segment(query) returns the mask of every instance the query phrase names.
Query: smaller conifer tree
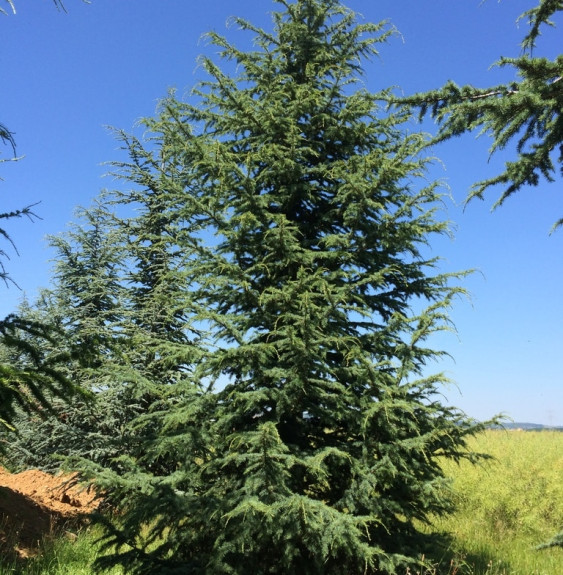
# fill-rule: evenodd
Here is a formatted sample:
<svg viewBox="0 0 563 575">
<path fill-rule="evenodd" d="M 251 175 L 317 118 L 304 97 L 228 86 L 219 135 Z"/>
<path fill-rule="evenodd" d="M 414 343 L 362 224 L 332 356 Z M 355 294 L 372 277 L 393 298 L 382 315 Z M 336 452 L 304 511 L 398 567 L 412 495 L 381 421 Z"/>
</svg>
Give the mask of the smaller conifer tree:
<svg viewBox="0 0 563 575">
<path fill-rule="evenodd" d="M 123 248 L 118 229 L 110 226 L 111 217 L 100 200 L 90 209 L 76 210 L 78 220 L 66 233 L 48 238 L 55 253 L 54 275 L 51 288 L 42 290 L 37 302 L 18 311 L 20 317 L 56 328 L 56 336 L 49 347 L 65 353 L 67 359 L 58 369 L 69 381 L 73 381 L 84 393 L 69 403 L 48 393 L 49 411 L 41 414 L 20 413 L 17 420 L 18 435 L 12 439 L 7 455 L 12 464 L 18 468 L 37 467 L 51 471 L 57 470 L 61 464 L 60 456 L 81 455 L 96 462 L 102 460 L 107 463 L 127 446 L 123 432 L 123 422 L 132 419 L 125 404 L 123 390 L 117 391 L 115 372 L 119 364 L 121 335 L 119 324 L 122 319 L 123 287 Z M 46 342 L 34 341 L 36 347 L 46 350 Z"/>
</svg>

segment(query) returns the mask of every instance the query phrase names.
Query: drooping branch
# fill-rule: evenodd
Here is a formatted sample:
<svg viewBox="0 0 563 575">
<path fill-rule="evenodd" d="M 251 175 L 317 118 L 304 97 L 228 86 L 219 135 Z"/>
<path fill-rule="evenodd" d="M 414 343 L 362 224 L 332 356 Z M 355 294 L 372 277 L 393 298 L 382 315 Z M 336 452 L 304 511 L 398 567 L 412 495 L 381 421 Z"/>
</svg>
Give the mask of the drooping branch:
<svg viewBox="0 0 563 575">
<path fill-rule="evenodd" d="M 394 97 L 389 99 L 391 105 L 409 109 L 418 108 L 420 120 L 428 115 L 436 121 L 439 127 L 432 143 L 438 143 L 468 132 L 477 131 L 492 137 L 491 154 L 514 143 L 516 158 L 506 162 L 504 171 L 497 176 L 475 183 L 469 191 L 466 202 L 476 197 L 482 198 L 488 188 L 498 185 L 505 187 L 494 207 L 501 205 L 510 195 L 526 186 L 536 186 L 544 179 L 552 183 L 557 175 L 563 175 L 563 81 L 563 54 L 551 59 L 532 56 L 532 51 L 543 24 L 551 25 L 550 16 L 563 9 L 563 0 L 541 0 L 539 6 L 523 14 L 521 18 L 528 18 L 531 28 L 521 44 L 524 54 L 517 58 L 501 58 L 495 65 L 514 69 L 518 77 L 517 81 L 481 89 L 469 85 L 459 86 L 451 80 L 439 89 L 402 98 Z M 554 227 L 562 225 L 560 219 Z"/>
</svg>

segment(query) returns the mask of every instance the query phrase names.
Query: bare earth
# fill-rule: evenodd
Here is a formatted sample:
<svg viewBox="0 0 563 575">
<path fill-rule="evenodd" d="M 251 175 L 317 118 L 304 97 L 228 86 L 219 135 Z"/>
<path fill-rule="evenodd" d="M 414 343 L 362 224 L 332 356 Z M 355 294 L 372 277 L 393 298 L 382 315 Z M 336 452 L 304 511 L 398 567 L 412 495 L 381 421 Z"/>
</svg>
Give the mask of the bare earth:
<svg viewBox="0 0 563 575">
<path fill-rule="evenodd" d="M 40 540 L 66 524 L 74 523 L 86 514 L 96 509 L 99 501 L 91 490 L 72 485 L 73 475 L 60 475 L 54 476 L 39 470 L 29 470 L 13 475 L 0 467 L 0 554 L 4 555 L 13 554 L 16 558 L 30 556 L 36 551 Z"/>
</svg>

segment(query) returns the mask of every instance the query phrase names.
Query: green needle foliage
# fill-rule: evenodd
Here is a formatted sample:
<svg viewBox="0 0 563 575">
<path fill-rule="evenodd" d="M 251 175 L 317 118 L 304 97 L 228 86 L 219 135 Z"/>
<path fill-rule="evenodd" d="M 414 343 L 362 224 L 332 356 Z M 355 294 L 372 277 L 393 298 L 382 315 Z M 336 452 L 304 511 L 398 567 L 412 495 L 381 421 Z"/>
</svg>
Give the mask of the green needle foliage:
<svg viewBox="0 0 563 575">
<path fill-rule="evenodd" d="M 24 216 L 32 220 L 37 217 L 33 210 L 33 206 L 31 205 L 23 208 L 7 212 L 0 213 L 0 221 L 24 217 Z M 2 260 L 9 260 L 9 253 L 4 248 L 0 248 L 0 282 L 4 283 L 7 288 L 11 284 L 17 287 L 16 282 L 10 276 Z M 17 252 L 17 249 L 8 231 L 2 227 L 0 227 L 0 238 L 9 243 L 13 249 Z M 1 164 L 4 160 L 0 160 Z"/>
<path fill-rule="evenodd" d="M 514 70 L 518 79 L 512 82 L 482 89 L 467 85 L 461 87 L 451 81 L 438 90 L 419 94 L 399 100 L 404 104 L 419 106 L 421 117 L 428 113 L 441 125 L 435 141 L 440 142 L 469 131 L 479 130 L 492 136 L 491 154 L 505 148 L 510 144 L 515 144 L 516 159 L 506 162 L 503 173 L 475 184 L 470 191 L 468 200 L 477 197 L 482 198 L 488 188 L 498 185 L 505 187 L 495 206 L 499 206 L 512 194 L 526 186 L 537 186 L 543 177 L 550 182 L 563 173 L 563 54 L 551 59 L 534 56 L 533 50 L 544 26 L 554 24 L 550 19 L 563 10 L 563 0 L 540 0 L 538 5 L 523 14 L 520 18 L 528 20 L 530 28 L 521 45 L 523 54 L 516 58 L 501 58 L 495 65 Z M 563 219 L 559 219 L 554 227 L 562 225 Z"/>
<path fill-rule="evenodd" d="M 50 399 L 54 396 L 67 399 L 77 390 L 66 376 L 63 368 L 68 362 L 71 356 L 65 350 L 57 349 L 56 342 L 61 339 L 62 332 L 50 321 L 43 322 L 28 315 L 11 314 L 0 320 L 0 434 L 8 432 L 9 441 L 14 439 L 12 434 L 16 429 L 15 423 L 20 412 L 28 414 L 35 413 L 44 414 L 50 410 Z M 9 253 L 0 247 L 0 282 L 4 282 L 6 289 L 11 282 L 17 289 L 17 284 L 10 276 L 2 260 L 9 259 Z M 22 209 L 0 213 L 0 221 L 27 216 L 30 220 L 36 217 L 30 205 Z M 0 226 L 0 238 L 8 242 L 17 251 L 14 243 L 6 230 Z M 0 140 L 14 145 L 10 134 L 4 135 L 2 126 L 0 126 Z M 3 440 L 0 450 L 5 456 Z"/>
<path fill-rule="evenodd" d="M 279 0 L 272 34 L 237 18 L 238 26 L 254 35 L 256 49 L 244 53 L 216 33 L 208 36 L 233 76 L 208 57 L 201 61 L 209 77 L 186 103 L 171 95 L 162 102 L 158 117 L 145 120 L 146 142 L 120 134 L 130 160 L 117 165 L 124 180 L 138 190 L 115 196 L 118 204 L 142 206 L 140 216 L 117 224 L 129 233 L 128 257 L 133 264 L 119 346 L 123 368 L 116 381 L 135 389 L 145 408 L 129 424 L 140 444 L 130 452 L 126 445 L 118 467 L 80 461 L 84 475 L 103 488 L 116 512 L 106 523 L 106 545 L 115 552 L 99 562 L 101 568 L 120 563 L 131 573 L 330 574 L 398 573 L 420 560 L 425 541 L 414 525 L 451 508 L 447 481 L 440 467 L 441 458 L 474 458 L 466 449 L 466 437 L 482 428 L 457 410 L 442 404 L 438 393 L 443 375 L 427 375 L 427 364 L 442 355 L 426 344 L 433 332 L 449 328 L 448 309 L 461 289 L 454 284 L 464 274 L 441 274 L 427 246 L 434 235 L 448 233 L 448 225 L 435 213 L 441 197 L 435 184 L 426 182 L 425 136 L 407 130 L 408 112 L 387 113 L 376 105 L 387 94 L 371 94 L 361 87 L 362 64 L 390 34 L 382 24 L 358 24 L 355 15 L 336 0 Z"/>
<path fill-rule="evenodd" d="M 18 437 L 12 438 L 8 458 L 13 467 L 39 467 L 50 471 L 58 469 L 60 462 L 52 457 L 58 455 L 81 455 L 92 460 L 110 462 L 127 444 L 124 432 L 124 422 L 131 419 L 125 400 L 128 392 L 113 375 L 120 357 L 117 347 L 120 342 L 118 326 L 123 314 L 122 299 L 123 247 L 119 230 L 110 226 L 111 215 L 99 201 L 90 210 L 80 210 L 77 214 L 81 221 L 63 234 L 49 238 L 56 255 L 52 289 L 43 291 L 33 309 L 20 309 L 18 315 L 57 327 L 58 332 L 57 349 L 66 351 L 69 359 L 64 366 L 65 376 L 93 395 L 87 400 L 78 397 L 69 403 L 50 396 L 51 412 L 50 417 L 40 417 L 36 414 L 20 415 L 17 421 Z M 115 384 L 116 380 L 120 383 L 118 392 Z M 103 400 L 93 402 L 93 396 Z"/>
<path fill-rule="evenodd" d="M 93 207 L 79 212 L 80 221 L 64 234 L 49 239 L 57 254 L 53 289 L 44 291 L 35 312 L 60 326 L 66 335 L 58 344 L 75 358 L 67 367 L 68 377 L 91 393 L 93 401 L 75 401 L 70 406 L 58 401 L 53 401 L 54 415 L 42 421 L 35 416 L 21 417 L 18 423 L 19 436 L 11 445 L 11 460 L 18 466 L 33 466 L 53 471 L 60 466 L 61 457 L 81 458 L 91 463 L 110 467 L 117 472 L 122 472 L 122 461 L 128 457 L 139 458 L 145 448 L 138 429 L 143 429 L 145 436 L 155 432 L 152 421 L 143 421 L 142 415 L 158 406 L 173 384 L 176 394 L 187 366 L 192 364 L 195 347 L 189 344 L 188 300 L 183 278 L 187 250 L 180 249 L 175 243 L 181 233 L 175 223 L 180 212 L 164 205 L 163 185 L 153 193 L 103 194 Z M 120 218 L 108 209 L 115 203 L 129 216 Z M 148 468 L 167 465 L 163 458 L 147 463 Z"/>
<path fill-rule="evenodd" d="M 64 367 L 71 359 L 67 350 L 57 349 L 56 342 L 60 340 L 62 333 L 51 321 L 43 322 L 27 315 L 10 314 L 7 318 L 0 319 L 0 433 L 8 432 L 12 440 L 18 413 L 22 411 L 27 414 L 36 413 L 44 413 L 50 410 L 50 400 L 52 396 L 68 399 L 76 390 L 65 374 Z M 0 220 L 26 216 L 33 219 L 34 215 L 30 206 L 23 209 L 0 214 Z M 17 285 L 9 275 L 1 259 L 9 257 L 6 251 L 0 248 L 0 282 Z M 0 236 L 15 247 L 7 231 L 0 227 Z M 3 445 L 0 444 L 0 450 L 4 454 Z"/>
<path fill-rule="evenodd" d="M 65 352 L 54 350 L 53 345 L 57 340 L 59 335 L 54 327 L 14 315 L 11 315 L 0 321 L 0 428 L 4 430 L 15 431 L 14 423 L 19 409 L 27 413 L 44 412 L 50 409 L 49 398 L 54 395 L 68 399 L 76 390 L 72 384 L 65 376 L 61 368 L 69 359 Z"/>
</svg>

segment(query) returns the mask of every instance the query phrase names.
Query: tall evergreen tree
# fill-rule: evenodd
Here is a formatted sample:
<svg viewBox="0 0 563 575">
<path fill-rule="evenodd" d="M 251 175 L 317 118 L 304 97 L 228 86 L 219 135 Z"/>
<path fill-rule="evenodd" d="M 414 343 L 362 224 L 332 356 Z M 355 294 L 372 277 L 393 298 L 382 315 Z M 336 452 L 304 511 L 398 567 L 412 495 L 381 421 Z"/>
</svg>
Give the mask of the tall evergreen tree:
<svg viewBox="0 0 563 575">
<path fill-rule="evenodd" d="M 110 352 L 116 335 L 115 330 L 121 320 L 123 291 L 122 283 L 125 267 L 125 252 L 120 230 L 115 228 L 112 215 L 104 204 L 103 194 L 90 209 L 79 209 L 76 213 L 79 223 L 73 224 L 66 233 L 48 238 L 51 248 L 55 251 L 53 289 L 43 291 L 43 308 L 48 308 L 64 327 L 68 338 L 81 362 L 87 367 L 99 365 Z"/>
<path fill-rule="evenodd" d="M 190 282 L 187 272 L 190 260 L 194 257 L 188 230 L 184 225 L 184 195 L 177 192 L 183 186 L 168 173 L 171 160 L 165 148 L 154 151 L 144 151 L 140 141 L 123 133 L 118 134 L 128 152 L 131 161 L 115 164 L 119 177 L 137 185 L 137 189 L 114 193 L 110 202 L 133 213 L 115 222 L 125 236 L 125 249 L 128 259 L 128 271 L 125 278 L 127 286 L 127 318 L 122 326 L 125 333 L 130 330 L 131 348 L 129 352 L 140 356 L 132 362 L 150 379 L 173 384 L 177 372 L 181 373 L 191 362 L 185 355 L 194 332 L 190 329 L 190 317 L 192 312 Z"/>
<path fill-rule="evenodd" d="M 207 332 L 182 362 L 186 385 L 169 386 L 170 393 L 133 424 L 145 442 L 144 457 L 130 458 L 125 473 L 89 465 L 85 471 L 108 495 L 118 511 L 112 524 L 107 524 L 107 544 L 116 551 L 99 566 L 121 563 L 132 573 L 326 574 L 396 573 L 420 558 L 422 538 L 415 524 L 450 509 L 447 484 L 440 467 L 440 458 L 474 457 L 464 449 L 466 436 L 482 428 L 457 410 L 441 404 L 437 392 L 443 375 L 426 376 L 426 364 L 442 355 L 425 343 L 433 332 L 448 328 L 447 310 L 460 289 L 454 285 L 459 277 L 437 272 L 437 260 L 426 256 L 432 235 L 448 233 L 448 226 L 435 212 L 440 196 L 436 185 L 425 183 L 425 136 L 407 131 L 408 113 L 389 114 L 376 106 L 383 94 L 371 94 L 357 86 L 363 63 L 388 36 L 383 25 L 362 24 L 336 0 L 277 0 L 283 10 L 275 13 L 273 34 L 237 19 L 238 26 L 254 34 L 256 49 L 243 53 L 218 34 L 209 34 L 223 61 L 236 63 L 237 76 L 229 76 L 211 59 L 202 60 L 210 78 L 197 89 L 193 102 L 180 102 L 172 95 L 163 101 L 159 117 L 145 122 L 150 132 L 147 142 L 127 141 L 131 159 L 123 175 L 142 188 L 149 203 L 154 183 L 168 192 L 168 201 L 149 215 L 181 212 L 184 284 L 190 288 L 188 313 L 178 316 L 175 301 L 159 325 L 174 334 L 172 318 Z M 151 273 L 161 265 L 150 253 L 156 239 L 148 219 L 144 235 L 136 245 L 145 262 L 135 277 L 140 302 L 146 297 L 144 282 L 157 294 Z M 167 466 L 147 466 L 159 457 L 166 458 Z"/>
</svg>

